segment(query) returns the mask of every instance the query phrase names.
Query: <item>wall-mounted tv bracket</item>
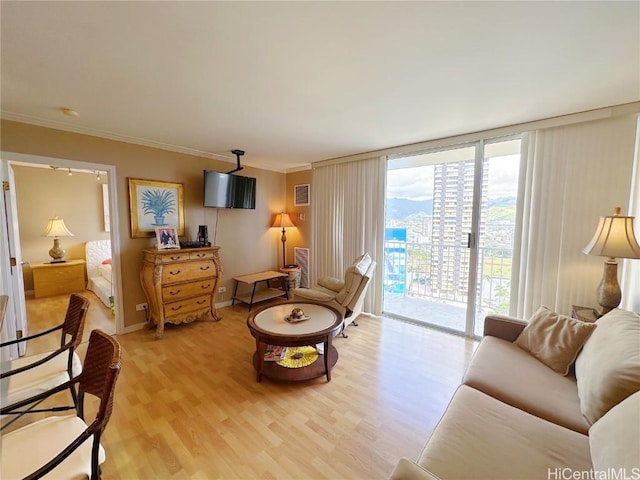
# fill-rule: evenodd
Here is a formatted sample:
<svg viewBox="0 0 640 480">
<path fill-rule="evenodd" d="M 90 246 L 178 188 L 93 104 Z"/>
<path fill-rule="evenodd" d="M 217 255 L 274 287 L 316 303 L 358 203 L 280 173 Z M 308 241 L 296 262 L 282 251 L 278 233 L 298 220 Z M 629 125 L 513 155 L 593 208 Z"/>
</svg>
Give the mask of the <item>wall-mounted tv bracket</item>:
<svg viewBox="0 0 640 480">
<path fill-rule="evenodd" d="M 240 157 L 244 155 L 245 151 L 237 149 L 235 149 L 230 152 L 236 155 L 237 161 L 237 167 L 230 171 L 226 173 L 229 174 L 242 170 L 243 168 L 240 163 Z"/>
</svg>

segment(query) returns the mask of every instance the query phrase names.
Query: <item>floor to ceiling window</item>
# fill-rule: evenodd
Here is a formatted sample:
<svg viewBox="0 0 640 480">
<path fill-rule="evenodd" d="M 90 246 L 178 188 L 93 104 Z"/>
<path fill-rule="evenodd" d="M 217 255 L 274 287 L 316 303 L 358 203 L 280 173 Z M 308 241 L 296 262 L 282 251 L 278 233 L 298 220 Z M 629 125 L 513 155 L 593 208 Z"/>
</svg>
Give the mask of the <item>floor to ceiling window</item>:
<svg viewBox="0 0 640 480">
<path fill-rule="evenodd" d="M 489 313 L 508 313 L 511 281 L 511 262 L 513 249 L 521 138 L 482 141 L 453 148 L 425 152 L 388 159 L 387 175 L 384 276 L 384 314 L 431 325 L 469 335 L 482 335 L 482 318 Z"/>
</svg>

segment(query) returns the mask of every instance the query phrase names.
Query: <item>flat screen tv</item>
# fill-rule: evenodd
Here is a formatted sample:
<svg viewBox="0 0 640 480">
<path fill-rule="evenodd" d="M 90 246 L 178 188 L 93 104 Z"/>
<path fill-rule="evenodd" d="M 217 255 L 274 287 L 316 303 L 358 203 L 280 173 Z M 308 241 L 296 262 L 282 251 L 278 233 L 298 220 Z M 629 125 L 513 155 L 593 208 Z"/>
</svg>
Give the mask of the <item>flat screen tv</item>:
<svg viewBox="0 0 640 480">
<path fill-rule="evenodd" d="M 228 208 L 255 209 L 256 187 L 256 178 L 204 170 L 204 197 L 203 204 L 205 207 Z"/>
</svg>

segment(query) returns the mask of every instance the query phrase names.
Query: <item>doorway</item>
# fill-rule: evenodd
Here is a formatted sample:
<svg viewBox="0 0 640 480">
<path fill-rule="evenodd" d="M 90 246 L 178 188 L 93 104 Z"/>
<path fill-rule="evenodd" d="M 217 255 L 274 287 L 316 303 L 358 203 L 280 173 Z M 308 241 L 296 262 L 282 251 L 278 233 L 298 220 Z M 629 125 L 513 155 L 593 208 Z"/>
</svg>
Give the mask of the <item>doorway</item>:
<svg viewBox="0 0 640 480">
<path fill-rule="evenodd" d="M 521 137 L 509 137 L 396 157 L 388 159 L 384 256 L 384 311 L 386 315 L 428 325 L 467 336 L 481 336 L 482 321 L 488 313 L 508 313 L 510 300 L 511 266 L 515 230 L 516 208 L 521 151 Z"/>
<path fill-rule="evenodd" d="M 94 302 L 89 298 L 96 308 L 89 311 L 87 327 L 91 325 L 90 315 L 95 311 L 97 327 L 103 329 L 110 325 L 113 334 L 123 332 L 122 307 L 122 294 L 120 284 L 120 268 L 118 254 L 119 248 L 117 230 L 117 204 L 114 166 L 50 158 L 6 152 L 2 152 L 2 162 L 9 168 L 39 169 L 63 176 L 79 176 L 83 175 L 91 177 L 96 190 L 95 202 L 99 203 L 101 230 L 110 232 L 101 234 L 103 238 L 110 239 L 113 276 L 113 313 L 96 297 Z M 38 300 L 40 304 L 36 310 L 43 311 L 52 308 L 56 311 L 66 308 L 66 304 L 60 307 L 60 297 L 47 297 Z M 73 216 L 84 210 L 96 213 L 98 206 L 87 209 L 86 202 L 80 201 L 72 188 L 64 193 L 74 199 L 75 205 Z M 84 258 L 84 239 L 88 238 L 85 233 L 81 246 L 76 243 L 69 251 L 69 258 Z M 102 216 L 103 205 L 102 190 L 105 174 L 108 179 L 106 186 L 108 211 L 112 213 L 108 218 Z M 25 232 L 16 229 L 17 243 L 20 244 L 24 240 Z M 15 259 L 19 265 L 23 260 L 33 261 L 34 254 L 24 258 L 18 251 L 20 258 Z M 76 228 L 81 231 L 85 228 L 84 221 L 75 221 Z M 15 189 L 31 190 L 30 186 L 18 185 L 11 185 Z M 32 236 L 38 236 L 41 243 L 42 230 L 37 232 L 27 232 Z M 46 261 L 46 248 L 43 253 L 39 252 L 43 258 L 38 257 L 37 261 Z M 31 322 L 26 322 L 29 329 L 38 332 L 39 328 L 32 329 Z M 28 305 L 25 314 L 31 313 L 33 309 Z M 34 297 L 30 295 L 26 297 L 29 301 Z M 21 289 L 24 296 L 24 281 Z M 18 207 L 18 218 L 22 209 Z M 93 295 L 86 291 L 88 298 Z M 68 229 L 73 232 L 71 226 L 67 225 Z M 92 222 L 98 221 L 92 218 Z M 29 287 L 32 288 L 32 280 Z"/>
</svg>

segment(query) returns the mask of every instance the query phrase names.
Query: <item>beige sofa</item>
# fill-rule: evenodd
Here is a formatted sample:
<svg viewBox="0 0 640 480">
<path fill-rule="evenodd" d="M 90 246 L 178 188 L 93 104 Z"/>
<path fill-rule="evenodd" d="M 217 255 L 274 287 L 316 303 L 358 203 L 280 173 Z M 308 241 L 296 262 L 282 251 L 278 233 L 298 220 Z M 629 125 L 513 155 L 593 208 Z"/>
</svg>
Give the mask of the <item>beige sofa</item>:
<svg viewBox="0 0 640 480">
<path fill-rule="evenodd" d="M 546 335 L 550 324 L 539 332 L 531 353 L 514 343 L 529 323 L 508 317 L 490 316 L 485 319 L 485 335 L 445 413 L 415 462 L 405 458 L 400 459 L 390 477 L 394 480 L 423 479 L 525 479 L 560 480 L 576 478 L 640 478 L 640 315 L 623 310 L 614 310 L 597 320 L 595 330 L 587 332 L 583 347 L 578 346 L 573 354 L 564 352 L 571 370 L 567 376 L 555 371 L 536 357 L 544 358 L 544 348 L 566 347 L 568 335 Z"/>
</svg>

